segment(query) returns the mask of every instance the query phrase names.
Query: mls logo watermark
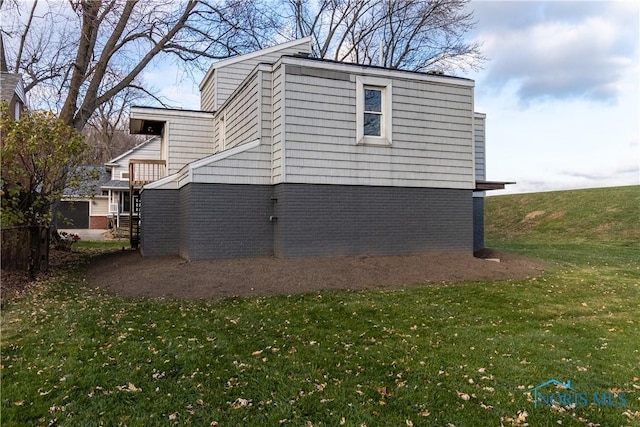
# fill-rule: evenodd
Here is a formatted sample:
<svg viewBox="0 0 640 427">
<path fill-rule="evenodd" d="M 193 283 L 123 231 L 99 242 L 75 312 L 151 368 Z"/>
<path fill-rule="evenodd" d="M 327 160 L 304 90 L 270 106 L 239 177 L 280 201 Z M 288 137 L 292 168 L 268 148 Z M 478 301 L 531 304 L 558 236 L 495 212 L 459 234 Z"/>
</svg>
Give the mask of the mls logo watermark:
<svg viewBox="0 0 640 427">
<path fill-rule="evenodd" d="M 555 379 L 551 379 L 533 388 L 534 409 L 542 405 L 551 406 L 557 405 L 561 406 L 584 407 L 590 405 L 614 407 L 619 407 L 626 406 L 627 403 L 625 393 L 604 392 L 595 392 L 589 393 L 576 391 L 571 384 L 571 380 L 568 380 L 564 383 Z"/>
</svg>

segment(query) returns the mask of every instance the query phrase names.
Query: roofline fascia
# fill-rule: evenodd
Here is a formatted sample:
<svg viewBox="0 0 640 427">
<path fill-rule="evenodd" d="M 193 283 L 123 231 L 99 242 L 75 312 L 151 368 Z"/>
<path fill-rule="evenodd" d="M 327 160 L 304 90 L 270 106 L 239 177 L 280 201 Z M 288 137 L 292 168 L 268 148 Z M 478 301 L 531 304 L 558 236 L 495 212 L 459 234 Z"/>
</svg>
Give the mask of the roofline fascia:
<svg viewBox="0 0 640 427">
<path fill-rule="evenodd" d="M 199 86 L 200 91 L 201 91 L 213 74 L 215 70 L 222 67 L 231 65 L 235 63 L 254 58 L 262 55 L 271 53 L 297 45 L 307 43 L 309 44 L 309 51 L 311 51 L 310 45 L 312 40 L 312 36 L 308 36 L 303 38 L 294 40 L 276 45 L 249 53 L 232 57 L 213 63 L 209 68 L 202 80 Z"/>
<path fill-rule="evenodd" d="M 400 79 L 425 81 L 435 83 L 440 83 L 453 84 L 458 86 L 475 87 L 475 81 L 471 79 L 461 77 L 433 74 L 435 75 L 419 72 L 387 68 L 353 63 L 335 61 L 321 60 L 313 58 L 305 58 L 286 55 L 280 58 L 277 62 L 284 64 L 307 66 L 317 68 L 342 71 L 352 73 L 357 69 L 363 74 L 386 78 L 392 77 Z M 274 69 L 277 68 L 274 64 Z"/>
</svg>

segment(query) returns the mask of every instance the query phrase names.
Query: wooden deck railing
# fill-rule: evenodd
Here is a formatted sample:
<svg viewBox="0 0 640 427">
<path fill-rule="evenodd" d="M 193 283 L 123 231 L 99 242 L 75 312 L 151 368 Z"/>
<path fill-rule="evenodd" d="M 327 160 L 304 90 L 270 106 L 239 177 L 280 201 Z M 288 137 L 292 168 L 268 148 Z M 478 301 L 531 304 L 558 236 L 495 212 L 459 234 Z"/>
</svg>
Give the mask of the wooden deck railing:
<svg viewBox="0 0 640 427">
<path fill-rule="evenodd" d="M 131 188 L 139 188 L 146 184 L 160 179 L 166 176 L 166 164 L 165 160 L 150 160 L 142 159 L 138 160 L 132 158 L 129 162 L 129 183 Z"/>
</svg>

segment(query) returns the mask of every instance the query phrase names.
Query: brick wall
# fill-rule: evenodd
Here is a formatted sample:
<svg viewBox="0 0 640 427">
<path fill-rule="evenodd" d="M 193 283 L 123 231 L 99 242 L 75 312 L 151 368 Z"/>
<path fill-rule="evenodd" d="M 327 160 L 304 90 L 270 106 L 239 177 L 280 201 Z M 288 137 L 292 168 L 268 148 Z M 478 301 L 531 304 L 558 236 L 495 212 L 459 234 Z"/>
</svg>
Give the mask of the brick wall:
<svg viewBox="0 0 640 427">
<path fill-rule="evenodd" d="M 90 216 L 89 219 L 89 228 L 92 229 L 107 229 L 108 227 L 108 218 L 105 216 Z"/>
<path fill-rule="evenodd" d="M 473 197 L 473 245 L 474 251 L 484 248 L 484 197 Z"/>
<path fill-rule="evenodd" d="M 473 206 L 471 190 L 293 184 L 265 185 L 198 184 L 191 183 L 179 190 L 145 190 L 142 194 L 142 253 L 146 256 L 177 254 L 189 260 L 265 256 L 293 257 L 310 256 L 409 254 L 430 251 L 471 252 L 473 247 Z"/>
<path fill-rule="evenodd" d="M 180 234 L 177 229 L 178 225 L 179 204 L 178 202 L 179 190 L 144 190 L 141 194 L 141 234 L 140 238 L 141 252 L 144 256 L 154 256 L 177 255 L 179 252 L 179 238 Z"/>
<path fill-rule="evenodd" d="M 273 225 L 270 220 L 273 211 L 272 192 L 274 187 L 266 185 L 212 184 L 192 184 L 182 187 L 180 201 L 183 208 L 191 206 L 181 214 L 181 226 L 189 229 L 181 239 L 181 256 L 191 260 L 222 258 L 267 256 L 273 255 Z"/>
<path fill-rule="evenodd" d="M 293 184 L 280 184 L 275 187 L 274 194 L 277 199 L 274 212 L 277 219 L 274 232 L 274 254 L 282 257 L 352 255 L 381 255 L 406 254 L 433 251 L 472 252 L 473 242 L 472 193 L 468 190 L 456 190 L 421 188 L 349 186 Z"/>
</svg>

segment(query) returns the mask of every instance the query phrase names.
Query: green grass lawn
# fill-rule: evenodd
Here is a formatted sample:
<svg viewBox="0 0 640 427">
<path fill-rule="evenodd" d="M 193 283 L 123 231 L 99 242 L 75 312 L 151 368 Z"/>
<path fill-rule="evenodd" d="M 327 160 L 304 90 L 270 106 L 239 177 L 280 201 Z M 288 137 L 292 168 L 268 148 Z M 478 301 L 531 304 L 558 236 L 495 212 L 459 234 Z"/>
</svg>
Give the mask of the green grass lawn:
<svg viewBox="0 0 640 427">
<path fill-rule="evenodd" d="M 640 273 L 637 240 L 612 236 L 586 245 L 567 238 L 545 241 L 531 232 L 510 238 L 494 233 L 488 236 L 491 245 L 554 261 L 543 277 L 519 281 L 481 282 L 390 291 L 335 291 L 292 296 L 232 299 L 216 302 L 121 298 L 84 285 L 81 266 L 72 267 L 49 280 L 38 283 L 29 294 L 2 309 L 2 425 L 91 425 L 300 426 L 502 426 L 640 426 Z M 540 405 L 535 409 L 532 388 L 552 378 L 571 382 L 575 392 L 611 398 L 612 404 L 569 407 Z M 497 196 L 486 204 L 502 203 Z"/>
<path fill-rule="evenodd" d="M 113 249 L 130 248 L 130 243 L 128 238 L 121 238 L 123 239 L 103 240 L 81 240 L 73 245 L 74 248 L 89 249 L 106 249 L 104 250 Z"/>
</svg>

